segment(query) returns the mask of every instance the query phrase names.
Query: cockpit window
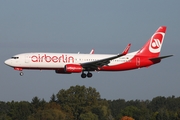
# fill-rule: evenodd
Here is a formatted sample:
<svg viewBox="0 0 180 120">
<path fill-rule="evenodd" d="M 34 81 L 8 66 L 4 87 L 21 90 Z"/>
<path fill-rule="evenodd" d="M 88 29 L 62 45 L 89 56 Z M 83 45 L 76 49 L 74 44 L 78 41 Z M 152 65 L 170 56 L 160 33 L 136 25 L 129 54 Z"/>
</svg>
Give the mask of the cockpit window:
<svg viewBox="0 0 180 120">
<path fill-rule="evenodd" d="M 19 59 L 19 57 L 10 57 L 13 59 Z"/>
</svg>

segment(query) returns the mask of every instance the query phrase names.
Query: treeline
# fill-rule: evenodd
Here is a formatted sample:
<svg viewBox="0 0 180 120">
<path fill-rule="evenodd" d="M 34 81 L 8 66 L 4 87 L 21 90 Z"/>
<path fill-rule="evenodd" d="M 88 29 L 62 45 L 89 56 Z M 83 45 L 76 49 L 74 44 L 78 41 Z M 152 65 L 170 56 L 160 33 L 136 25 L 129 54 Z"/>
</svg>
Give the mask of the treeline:
<svg viewBox="0 0 180 120">
<path fill-rule="evenodd" d="M 180 97 L 170 96 L 172 97 L 161 97 L 161 96 L 154 98 L 150 101 L 151 100 L 142 101 L 144 100 L 137 100 L 125 101 L 124 99 L 112 100 L 101 99 L 99 92 L 96 91 L 96 89 L 91 87 L 87 88 L 84 86 L 80 86 L 76 85 L 78 86 L 73 86 L 66 90 L 64 89 L 60 90 L 55 96 L 54 94 L 49 98 L 51 98 L 49 102 L 47 102 L 43 99 L 38 98 L 37 96 L 33 98 L 31 102 L 23 101 L 17 102 L 13 101 L 9 102 L 0 102 L 0 120 L 180 120 Z"/>
<path fill-rule="evenodd" d="M 116 119 L 117 120 L 123 116 L 130 116 L 134 118 L 136 120 L 180 120 L 180 97 L 175 98 L 175 96 L 169 97 L 166 98 L 166 97 L 159 96 L 154 98 L 153 97 L 152 101 L 148 100 L 144 101 L 137 100 L 133 101 L 134 100 L 128 101 L 124 101 L 126 100 L 121 99 L 110 101 L 108 101 L 109 107 L 109 108 L 111 111 L 112 117 L 113 115 Z"/>
</svg>

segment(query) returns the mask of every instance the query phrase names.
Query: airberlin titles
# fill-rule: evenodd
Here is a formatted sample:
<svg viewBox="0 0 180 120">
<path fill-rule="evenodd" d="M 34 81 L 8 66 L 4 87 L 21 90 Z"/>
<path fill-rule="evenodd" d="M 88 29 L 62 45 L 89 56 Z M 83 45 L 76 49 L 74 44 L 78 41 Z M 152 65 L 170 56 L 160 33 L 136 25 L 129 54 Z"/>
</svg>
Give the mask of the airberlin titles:
<svg viewBox="0 0 180 120">
<path fill-rule="evenodd" d="M 57 56 L 52 56 L 45 54 L 37 54 L 39 55 L 34 55 L 31 57 L 31 61 L 34 62 L 47 62 L 47 63 L 51 62 L 56 63 L 61 63 L 59 62 L 64 63 L 74 63 L 74 57 L 62 54 L 63 55 Z"/>
</svg>

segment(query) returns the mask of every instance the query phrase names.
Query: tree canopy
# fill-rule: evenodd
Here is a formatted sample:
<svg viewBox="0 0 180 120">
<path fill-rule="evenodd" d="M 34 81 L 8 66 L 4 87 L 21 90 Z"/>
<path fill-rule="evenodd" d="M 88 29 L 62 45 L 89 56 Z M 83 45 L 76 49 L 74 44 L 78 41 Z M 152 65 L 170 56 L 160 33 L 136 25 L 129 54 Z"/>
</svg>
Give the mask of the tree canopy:
<svg viewBox="0 0 180 120">
<path fill-rule="evenodd" d="M 56 94 L 52 94 L 48 103 L 43 99 L 38 98 L 38 96 L 33 97 L 31 102 L 24 101 L 16 102 L 15 101 L 7 102 L 0 101 L 0 120 L 147 120 L 145 119 L 152 120 L 180 120 L 180 97 L 171 96 L 171 97 L 158 96 L 154 98 L 150 101 L 151 100 L 134 100 L 126 101 L 123 99 L 112 100 L 108 100 L 100 98 L 100 94 L 95 88 L 76 85 L 77 86 L 71 86 L 68 90 L 62 89 Z"/>
</svg>

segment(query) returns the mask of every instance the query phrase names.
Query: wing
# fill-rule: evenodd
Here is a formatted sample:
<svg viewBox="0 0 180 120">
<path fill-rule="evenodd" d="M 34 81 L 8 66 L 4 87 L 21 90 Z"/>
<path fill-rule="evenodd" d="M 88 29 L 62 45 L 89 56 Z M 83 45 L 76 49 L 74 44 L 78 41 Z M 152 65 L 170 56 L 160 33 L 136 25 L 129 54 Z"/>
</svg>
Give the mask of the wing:
<svg viewBox="0 0 180 120">
<path fill-rule="evenodd" d="M 107 58 L 95 61 L 83 63 L 81 63 L 81 66 L 86 70 L 90 70 L 91 69 L 96 70 L 100 67 L 107 65 L 106 66 L 108 66 L 108 64 L 109 64 L 111 60 L 118 58 L 127 54 L 130 48 L 131 44 L 128 44 L 127 46 L 122 53 L 115 56 L 114 56 Z"/>
</svg>

